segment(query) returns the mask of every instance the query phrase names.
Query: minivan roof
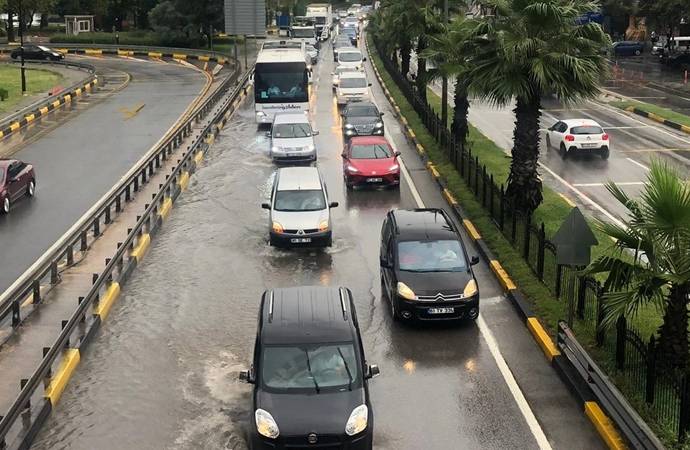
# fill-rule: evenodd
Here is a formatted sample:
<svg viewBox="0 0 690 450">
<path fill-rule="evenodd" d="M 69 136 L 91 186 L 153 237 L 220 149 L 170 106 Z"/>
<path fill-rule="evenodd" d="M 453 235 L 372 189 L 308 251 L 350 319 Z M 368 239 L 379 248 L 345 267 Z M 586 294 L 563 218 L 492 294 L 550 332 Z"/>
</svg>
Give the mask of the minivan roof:
<svg viewBox="0 0 690 450">
<path fill-rule="evenodd" d="M 302 123 L 309 123 L 307 115 L 302 112 L 296 113 L 298 112 L 289 112 L 287 113 L 276 113 L 274 119 L 273 124 L 282 124 L 289 123 L 287 124 Z"/>
<path fill-rule="evenodd" d="M 278 169 L 278 181 L 277 191 L 297 190 L 321 190 L 322 188 L 318 169 L 314 167 L 286 167 Z"/>
<path fill-rule="evenodd" d="M 267 344 L 298 344 L 340 342 L 352 342 L 355 336 L 349 290 L 343 288 L 314 286 L 278 288 L 265 291 L 262 299 L 261 314 L 261 340 Z"/>
</svg>

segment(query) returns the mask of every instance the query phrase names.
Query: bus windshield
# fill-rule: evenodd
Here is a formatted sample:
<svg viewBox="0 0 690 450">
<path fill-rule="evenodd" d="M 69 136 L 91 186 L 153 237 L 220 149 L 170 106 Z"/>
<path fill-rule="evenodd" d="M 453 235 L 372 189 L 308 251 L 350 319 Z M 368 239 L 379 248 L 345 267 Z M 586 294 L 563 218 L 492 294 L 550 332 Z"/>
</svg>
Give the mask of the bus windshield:
<svg viewBox="0 0 690 450">
<path fill-rule="evenodd" d="M 291 32 L 291 37 L 300 38 L 314 38 L 315 36 L 315 31 L 312 27 L 307 29 L 292 29 Z"/>
<path fill-rule="evenodd" d="M 284 63 L 257 63 L 255 67 L 255 103 L 305 102 L 308 102 L 308 76 L 306 68 L 306 63 L 302 62 Z"/>
</svg>

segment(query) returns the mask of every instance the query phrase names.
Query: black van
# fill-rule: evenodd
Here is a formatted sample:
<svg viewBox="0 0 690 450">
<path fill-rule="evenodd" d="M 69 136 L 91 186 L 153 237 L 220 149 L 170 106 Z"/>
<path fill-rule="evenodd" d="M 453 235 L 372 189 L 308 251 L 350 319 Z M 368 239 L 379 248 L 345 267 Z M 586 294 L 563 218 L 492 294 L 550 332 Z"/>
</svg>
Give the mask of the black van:
<svg viewBox="0 0 690 450">
<path fill-rule="evenodd" d="M 379 368 L 366 362 L 352 294 L 348 288 L 314 287 L 295 287 L 265 291 L 262 298 L 252 367 L 248 370 L 240 372 L 240 379 L 254 385 L 251 423 L 248 441 L 249 449 L 287 449 L 312 447 L 322 449 L 371 449 L 373 438 L 373 417 L 368 388 L 368 380 L 379 374 Z"/>
<path fill-rule="evenodd" d="M 452 222 L 443 209 L 390 210 L 383 223 L 382 229 L 380 255 L 381 288 L 382 298 L 389 300 L 394 320 L 440 320 L 477 319 L 479 312 L 479 292 L 477 283 L 471 267 L 479 262 L 478 256 L 469 259 L 460 235 Z"/>
</svg>

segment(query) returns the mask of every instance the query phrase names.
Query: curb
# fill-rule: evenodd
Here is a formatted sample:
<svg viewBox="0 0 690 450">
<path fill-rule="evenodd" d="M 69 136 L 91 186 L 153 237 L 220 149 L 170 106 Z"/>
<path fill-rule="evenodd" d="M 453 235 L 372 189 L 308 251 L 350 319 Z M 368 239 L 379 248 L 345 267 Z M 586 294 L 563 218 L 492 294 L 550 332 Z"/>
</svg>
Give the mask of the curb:
<svg viewBox="0 0 690 450">
<path fill-rule="evenodd" d="M 25 115 L 23 119 L 18 120 L 11 123 L 4 128 L 0 130 L 0 140 L 6 137 L 39 118 L 47 115 L 52 111 L 57 109 L 69 103 L 76 98 L 96 87 L 98 83 L 98 79 L 95 75 L 92 80 L 73 90 L 59 94 L 55 99 L 41 107 L 37 108 Z"/>
<path fill-rule="evenodd" d="M 685 133 L 690 134 L 690 126 L 683 125 L 665 118 L 661 117 L 656 114 L 642 110 L 633 106 L 628 107 L 624 110 L 649 119 L 657 122 L 666 126 Z"/>
<path fill-rule="evenodd" d="M 603 412 L 587 387 L 576 385 L 577 378 L 573 376 L 567 376 L 563 374 L 573 371 L 565 356 L 561 355 L 560 351 L 532 311 L 528 301 L 503 268 L 470 220 L 469 220 L 458 202 L 449 191 L 445 181 L 435 168 L 434 164 L 430 162 L 422 145 L 409 125 L 409 121 L 401 114 L 400 109 L 384 82 L 372 59 L 371 65 L 388 101 L 393 107 L 400 123 L 404 125 L 405 135 L 409 142 L 415 147 L 420 158 L 425 164 L 427 170 L 438 185 L 446 202 L 456 217 L 463 225 L 473 241 L 478 252 L 488 265 L 503 288 L 508 298 L 552 366 L 569 389 L 580 400 L 585 414 L 590 420 L 606 445 L 611 449 L 619 450 L 625 448 L 623 440 L 611 421 Z M 367 39 L 365 39 L 367 52 L 371 54 Z M 589 412 L 596 411 L 596 415 Z"/>
</svg>

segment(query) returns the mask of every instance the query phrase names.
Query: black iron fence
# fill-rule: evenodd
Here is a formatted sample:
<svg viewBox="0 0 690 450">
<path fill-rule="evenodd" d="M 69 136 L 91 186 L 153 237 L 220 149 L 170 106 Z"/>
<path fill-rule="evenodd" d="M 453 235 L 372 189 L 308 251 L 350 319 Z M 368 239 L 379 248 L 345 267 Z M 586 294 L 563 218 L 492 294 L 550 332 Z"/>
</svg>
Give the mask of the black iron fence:
<svg viewBox="0 0 690 450">
<path fill-rule="evenodd" d="M 638 332 L 623 321 L 619 321 L 614 332 L 606 332 L 603 326 L 602 302 L 603 290 L 601 285 L 594 277 L 580 275 L 576 268 L 556 264 L 556 248 L 546 235 L 544 224 L 535 223 L 532 217 L 516 210 L 506 197 L 504 185 L 495 177 L 472 151 L 471 145 L 463 146 L 456 139 L 433 107 L 417 93 L 416 87 L 401 74 L 395 61 L 387 58 L 387 54 L 374 39 L 374 43 L 387 72 L 420 118 L 426 129 L 446 155 L 477 200 L 489 215 L 497 227 L 527 263 L 537 277 L 554 295 L 561 309 L 561 317 L 566 318 L 569 327 L 581 336 L 587 336 L 593 345 L 608 350 L 617 376 L 633 395 L 639 396 L 645 403 L 658 422 L 666 424 L 677 433 L 679 441 L 683 441 L 690 428 L 690 380 L 685 374 L 672 371 L 657 362 L 655 337 L 646 342 Z"/>
</svg>

